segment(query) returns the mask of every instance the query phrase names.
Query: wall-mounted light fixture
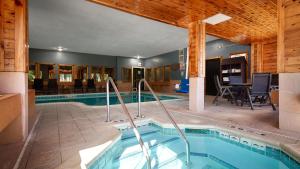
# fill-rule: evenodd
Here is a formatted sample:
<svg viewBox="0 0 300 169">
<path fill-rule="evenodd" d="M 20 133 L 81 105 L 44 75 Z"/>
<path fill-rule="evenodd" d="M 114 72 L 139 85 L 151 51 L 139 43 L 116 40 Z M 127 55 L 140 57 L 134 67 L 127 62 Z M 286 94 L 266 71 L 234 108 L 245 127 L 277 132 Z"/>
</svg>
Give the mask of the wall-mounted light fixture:
<svg viewBox="0 0 300 169">
<path fill-rule="evenodd" d="M 224 47 L 223 44 L 220 44 L 216 47 L 219 49 L 223 48 Z"/>
</svg>

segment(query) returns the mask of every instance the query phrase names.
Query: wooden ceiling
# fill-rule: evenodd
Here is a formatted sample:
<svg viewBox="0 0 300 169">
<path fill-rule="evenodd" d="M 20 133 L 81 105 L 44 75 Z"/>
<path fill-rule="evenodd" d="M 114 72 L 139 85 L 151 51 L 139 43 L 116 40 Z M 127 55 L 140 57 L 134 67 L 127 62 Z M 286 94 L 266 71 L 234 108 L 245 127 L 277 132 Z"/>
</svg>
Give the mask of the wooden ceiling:
<svg viewBox="0 0 300 169">
<path fill-rule="evenodd" d="M 180 27 L 187 28 L 189 23 L 194 21 L 201 20 L 218 13 L 222 13 L 232 17 L 231 20 L 215 25 L 211 25 L 207 24 L 206 30 L 208 34 L 214 35 L 223 38 L 236 42 L 244 43 L 248 43 L 276 37 L 277 31 L 277 0 L 89 0 L 89 1 L 127 12 L 133 14 L 141 16 Z"/>
</svg>

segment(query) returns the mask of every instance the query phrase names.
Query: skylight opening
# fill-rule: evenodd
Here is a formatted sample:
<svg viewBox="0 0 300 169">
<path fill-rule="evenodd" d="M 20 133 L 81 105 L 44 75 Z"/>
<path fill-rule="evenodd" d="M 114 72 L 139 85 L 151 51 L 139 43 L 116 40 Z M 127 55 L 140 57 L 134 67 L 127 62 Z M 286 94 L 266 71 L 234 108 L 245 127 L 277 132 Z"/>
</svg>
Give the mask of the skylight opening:
<svg viewBox="0 0 300 169">
<path fill-rule="evenodd" d="M 203 20 L 203 22 L 213 25 L 215 25 L 226 21 L 231 19 L 231 17 L 223 14 L 221 13 L 217 13 L 219 14 L 214 15 Z"/>
</svg>

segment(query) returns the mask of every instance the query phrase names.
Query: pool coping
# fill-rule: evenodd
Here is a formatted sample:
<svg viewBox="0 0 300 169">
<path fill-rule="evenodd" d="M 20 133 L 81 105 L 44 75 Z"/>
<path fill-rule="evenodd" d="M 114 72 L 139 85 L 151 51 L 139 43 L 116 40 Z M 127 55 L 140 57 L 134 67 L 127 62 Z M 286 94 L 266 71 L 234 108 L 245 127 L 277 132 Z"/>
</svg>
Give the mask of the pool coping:
<svg viewBox="0 0 300 169">
<path fill-rule="evenodd" d="M 262 138 L 262 136 L 254 135 L 254 133 L 247 133 L 244 131 L 240 131 L 229 128 L 224 127 L 215 125 L 207 125 L 185 124 L 178 124 L 179 128 L 182 129 L 206 129 L 215 130 L 229 134 L 229 136 L 238 137 L 240 140 L 241 138 L 248 139 L 252 141 L 253 141 L 259 145 L 261 143 L 265 145 L 266 146 L 278 149 L 282 151 L 295 160 L 299 163 L 300 163 L 300 152 L 294 150 L 289 146 L 284 143 L 279 142 L 274 140 L 266 140 L 266 138 Z M 96 155 L 95 152 L 93 157 L 89 156 L 89 158 L 86 158 L 87 154 L 89 154 L 87 149 L 81 150 L 79 152 L 81 160 L 81 169 L 88 169 L 94 162 L 108 151 L 113 146 L 121 139 L 121 132 L 120 130 L 130 127 L 129 121 L 124 123 L 114 124 L 113 126 L 117 128 L 119 132 L 118 136 L 114 137 L 110 143 L 110 144 L 105 143 L 98 146 L 101 146 L 101 148 Z M 152 123 L 161 127 L 164 129 L 174 129 L 173 125 L 170 123 L 166 123 L 160 122 L 151 118 L 148 118 L 144 119 L 135 121 L 136 126 L 140 126 Z M 299 141 L 296 141 L 295 144 L 298 144 Z"/>
<path fill-rule="evenodd" d="M 55 104 L 59 103 L 60 104 L 69 103 L 74 104 L 78 104 L 94 108 L 105 106 L 107 105 L 90 105 L 80 102 L 65 102 L 61 101 L 63 102 L 58 102 L 40 103 L 36 103 L 34 104 L 42 105 Z M 172 101 L 188 99 L 186 96 L 172 94 L 156 93 L 158 97 L 159 96 L 176 97 L 175 99 L 171 99 L 161 100 L 159 101 Z M 103 93 L 87 93 L 69 94 L 51 95 L 40 95 L 35 97 L 49 97 L 54 96 L 52 97 L 59 96 L 65 96 L 82 95 L 92 95 L 103 94 L 106 98 L 106 94 L 105 92 Z M 146 91 L 140 93 L 148 94 L 153 95 L 150 92 Z M 141 102 L 143 103 L 152 102 L 156 102 L 156 100 L 152 101 Z M 125 93 L 128 94 L 132 92 L 120 92 L 121 94 Z M 127 104 L 137 104 L 137 102 L 132 102 L 134 103 L 124 103 Z M 110 94 L 116 95 L 115 92 L 110 92 Z M 112 104 L 115 105 L 120 105 L 118 104 Z"/>
<path fill-rule="evenodd" d="M 65 102 L 61 101 L 63 102 L 57 102 L 41 103 L 36 103 L 34 104 L 40 105 L 44 105 L 61 104 L 72 104 L 90 107 L 93 108 L 101 107 L 105 107 L 108 105 L 88 105 L 84 103 L 78 102 Z M 176 99 L 172 99 L 160 100 L 161 102 L 176 101 L 180 100 L 184 100 L 189 99 L 184 96 L 178 95 L 172 95 L 168 94 L 158 93 L 157 95 L 159 96 L 164 95 L 162 96 L 177 97 Z M 150 101 L 142 102 L 140 103 L 150 103 L 157 102 L 155 99 L 154 101 Z M 131 103 L 125 103 L 125 105 L 129 105 L 136 104 L 139 102 L 135 102 Z M 61 96 L 59 95 L 42 95 L 45 96 Z M 141 93 L 152 94 L 149 92 L 143 92 Z M 110 105 L 110 106 L 119 105 L 121 104 L 112 104 L 114 105 Z M 120 92 L 123 93 L 131 93 L 129 92 Z M 91 93 L 94 94 L 101 94 L 99 93 Z M 72 94 L 65 94 L 68 95 L 74 95 Z M 41 96 L 37 96 L 35 97 L 39 97 Z M 114 92 L 109 92 L 112 93 Z M 107 93 L 102 93 L 105 94 Z"/>
</svg>

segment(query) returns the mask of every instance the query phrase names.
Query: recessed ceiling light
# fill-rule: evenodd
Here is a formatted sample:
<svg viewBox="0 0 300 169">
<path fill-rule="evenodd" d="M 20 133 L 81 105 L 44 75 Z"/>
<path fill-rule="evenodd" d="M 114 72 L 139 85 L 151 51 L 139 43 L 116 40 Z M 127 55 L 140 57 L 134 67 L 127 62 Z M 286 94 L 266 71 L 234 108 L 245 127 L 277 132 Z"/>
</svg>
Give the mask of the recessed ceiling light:
<svg viewBox="0 0 300 169">
<path fill-rule="evenodd" d="M 60 52 L 64 50 L 66 50 L 66 48 L 61 47 L 63 46 L 58 46 L 56 49 Z"/>
<path fill-rule="evenodd" d="M 203 22 L 208 23 L 214 25 L 216 25 L 217 24 L 228 20 L 232 18 L 231 17 L 223 14 L 221 13 L 214 15 L 203 20 Z"/>
<path fill-rule="evenodd" d="M 140 59 L 140 55 L 137 55 L 137 59 Z"/>
</svg>

